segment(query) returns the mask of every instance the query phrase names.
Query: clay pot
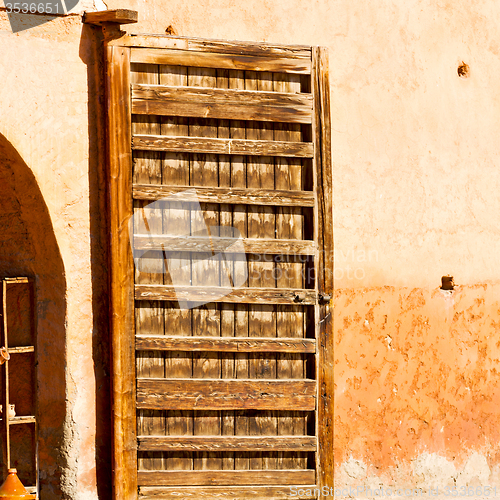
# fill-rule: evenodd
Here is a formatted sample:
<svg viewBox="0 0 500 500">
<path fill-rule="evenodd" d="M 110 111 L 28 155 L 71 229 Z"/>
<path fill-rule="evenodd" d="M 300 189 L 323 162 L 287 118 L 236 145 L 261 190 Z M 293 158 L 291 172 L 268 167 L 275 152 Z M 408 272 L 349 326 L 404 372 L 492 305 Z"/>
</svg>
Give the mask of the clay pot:
<svg viewBox="0 0 500 500">
<path fill-rule="evenodd" d="M 17 469 L 9 469 L 7 478 L 3 484 L 0 488 L 0 500 L 27 500 L 31 499 L 36 500 L 36 496 L 29 493 L 22 484 L 17 475 Z"/>
</svg>

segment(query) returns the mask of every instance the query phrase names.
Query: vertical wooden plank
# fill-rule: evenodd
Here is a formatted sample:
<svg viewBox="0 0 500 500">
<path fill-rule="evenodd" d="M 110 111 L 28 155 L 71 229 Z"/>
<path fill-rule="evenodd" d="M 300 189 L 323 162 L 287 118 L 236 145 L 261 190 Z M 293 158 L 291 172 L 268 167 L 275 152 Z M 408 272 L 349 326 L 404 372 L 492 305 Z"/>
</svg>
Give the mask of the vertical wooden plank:
<svg viewBox="0 0 500 500">
<path fill-rule="evenodd" d="M 136 333 L 143 334 L 164 335 L 164 323 L 163 304 L 158 301 L 139 301 L 135 306 Z M 134 151 L 134 164 L 133 183 L 162 184 L 162 174 L 161 153 L 148 151 Z M 162 252 L 154 251 L 146 254 L 136 261 L 135 272 L 135 284 L 163 284 L 164 266 Z M 162 209 L 148 207 L 148 202 L 134 201 L 134 233 L 139 234 L 162 234 Z M 165 371 L 164 356 L 162 352 L 145 351 L 137 353 L 136 372 L 138 378 L 149 377 L 164 377 Z M 150 410 L 138 410 L 138 434 L 143 435 L 165 435 L 165 420 L 163 412 Z M 158 66 L 151 64 L 131 64 L 131 83 L 159 84 Z M 160 134 L 159 117 L 144 115 L 132 117 L 132 134 Z M 160 470 L 164 468 L 164 459 L 157 454 L 142 452 L 143 458 L 138 458 L 138 468 L 146 470 Z"/>
<path fill-rule="evenodd" d="M 135 500 L 137 496 L 136 412 L 135 405 L 135 379 L 133 261 L 129 237 L 129 220 L 133 213 L 132 196 L 131 112 L 130 99 L 130 48 L 115 46 L 110 43 L 106 47 L 106 68 L 108 159 L 110 210 L 111 277 L 110 292 L 112 351 L 113 439 L 113 495 L 116 500 Z"/>
<path fill-rule="evenodd" d="M 302 164 L 300 159 L 284 158 L 275 158 L 275 188 L 283 190 L 302 190 Z M 277 306 L 277 337 L 304 337 L 304 317 L 303 306 Z M 303 226 L 304 222 L 301 207 L 277 207 L 276 238 L 303 239 Z M 277 262 L 276 276 L 278 288 L 304 288 L 303 272 L 305 267 L 299 257 L 278 256 L 282 262 Z M 301 355 L 288 353 L 278 355 L 277 364 L 277 378 L 299 379 L 304 377 L 304 362 Z M 286 412 L 278 419 L 278 434 L 288 435 L 305 434 L 305 418 L 298 412 Z M 299 75 L 276 74 L 274 78 L 274 89 L 278 92 L 299 93 L 301 86 Z M 298 142 L 302 140 L 301 127 L 296 124 L 275 124 L 275 140 Z M 307 468 L 305 458 L 292 457 L 290 453 L 280 452 L 277 468 Z"/>
<path fill-rule="evenodd" d="M 3 458 L 2 463 L 3 477 L 7 476 L 10 465 L 11 458 L 10 453 L 9 410 L 9 362 L 7 361 L 3 364 L 2 375 L 2 392 L 1 403 L 3 408 L 1 429 L 2 431 L 2 444 Z M 8 324 L 7 319 L 7 282 L 2 279 L 2 326 L 1 347 L 5 347 L 8 348 L 8 332 L 7 328 Z"/>
<path fill-rule="evenodd" d="M 218 163 L 216 155 L 195 154 L 191 163 L 191 185 L 200 186 L 218 186 Z M 220 283 L 219 267 L 216 256 L 209 254 L 193 254 L 192 261 L 192 285 L 212 286 Z M 200 306 L 193 310 L 193 316 L 192 326 L 194 335 L 220 336 L 220 311 L 217 305 L 213 303 Z M 208 229 L 210 236 L 217 236 L 219 231 L 215 229 L 219 222 L 219 207 L 214 204 L 201 203 L 202 214 L 193 212 L 191 219 L 192 235 L 202 234 Z M 221 367 L 218 353 L 197 353 L 193 353 L 193 378 L 220 378 Z M 217 411 L 201 411 L 195 413 L 194 426 L 194 435 L 220 435 L 220 419 Z M 188 86 L 193 86 L 214 88 L 216 84 L 216 69 L 189 68 L 188 75 Z M 205 137 L 217 137 L 217 124 L 216 120 L 195 119 L 190 122 L 189 130 L 190 136 Z M 220 455 L 216 453 L 200 452 L 195 455 L 194 468 L 199 470 L 220 469 L 222 465 Z"/>
<path fill-rule="evenodd" d="M 248 237 L 275 238 L 275 214 L 274 207 L 248 206 Z M 270 157 L 255 157 L 248 160 L 247 175 L 247 187 L 257 188 L 274 189 L 275 185 L 274 159 Z M 252 304 L 249 315 L 249 336 L 276 337 L 276 316 L 274 306 L 268 305 L 258 306 Z M 254 255 L 249 258 L 249 287 L 272 287 L 276 286 L 274 275 L 274 262 L 272 256 Z M 275 354 L 260 353 L 253 356 L 249 364 L 249 378 L 276 378 L 276 358 Z M 250 435 L 272 435 L 277 433 L 277 423 L 276 418 L 271 411 L 264 411 L 258 416 L 249 417 Z M 246 72 L 245 86 L 247 90 L 273 91 L 273 78 L 271 73 L 264 73 Z M 269 123 L 250 123 L 247 127 L 247 139 L 273 140 L 273 125 Z M 250 462 L 250 468 L 276 469 L 276 458 L 270 454 L 256 453 L 251 455 Z"/>
<path fill-rule="evenodd" d="M 315 170 L 317 205 L 316 209 L 317 219 L 316 237 L 319 251 L 317 255 L 317 289 L 319 293 L 331 295 L 333 291 L 333 215 L 330 104 L 330 91 L 327 49 L 316 46 L 313 50 L 313 69 L 314 114 Z M 317 363 L 318 397 L 317 424 L 318 450 L 318 485 L 321 487 L 333 484 L 333 336 L 332 301 L 317 306 L 317 336 L 318 346 Z"/>
<path fill-rule="evenodd" d="M 231 156 L 231 187 L 247 188 L 247 164 L 244 156 Z M 235 316 L 235 336 L 249 336 L 249 314 L 247 305 L 238 304 L 234 306 Z M 248 237 L 247 210 L 245 205 L 233 205 L 233 225 L 243 237 Z M 236 353 L 235 358 L 235 377 L 245 379 L 249 378 L 249 362 L 247 353 Z M 246 278 L 248 271 L 246 256 L 235 257 L 234 268 L 234 277 L 238 282 L 246 280 L 244 285 L 248 286 L 248 279 Z M 249 419 L 246 413 L 237 411 L 235 415 L 235 435 L 244 436 L 249 435 Z M 229 71 L 229 88 L 240 90 L 245 90 L 245 75 L 243 71 Z M 232 120 L 230 126 L 230 139 L 246 139 L 246 125 L 244 121 Z M 241 456 L 235 456 L 235 469 L 249 470 L 249 462 L 248 455 Z"/>
<path fill-rule="evenodd" d="M 164 153 L 162 183 L 168 185 L 189 185 L 190 181 L 189 162 L 189 155 L 184 153 Z M 189 234 L 191 224 L 190 220 L 191 216 L 187 204 L 169 202 L 163 216 L 164 232 L 175 235 Z M 167 335 L 192 336 L 191 325 L 191 309 L 181 309 L 178 304 L 168 302 L 165 306 L 165 327 Z M 190 378 L 192 374 L 192 358 L 189 352 L 167 352 L 165 360 L 165 374 L 167 378 Z M 167 412 L 166 421 L 168 435 L 193 435 L 193 422 L 192 413 L 172 410 Z M 191 281 L 191 266 L 189 253 L 176 252 L 169 254 L 168 263 L 171 269 L 175 269 L 174 277 L 176 285 L 189 285 Z M 176 86 L 187 86 L 187 68 L 178 66 L 160 66 L 160 84 Z M 188 120 L 183 118 L 163 117 L 161 127 L 161 135 L 174 136 L 189 136 Z M 167 455 L 166 466 L 167 470 L 193 470 L 193 461 L 192 454 L 188 452 L 179 452 Z M 164 284 L 174 284 L 168 272 Z"/>
<path fill-rule="evenodd" d="M 220 304 L 220 317 L 221 321 L 220 332 L 221 336 L 230 337 L 235 336 L 235 309 L 233 304 Z M 219 221 L 220 225 L 220 236 L 232 237 L 233 215 L 231 205 L 221 204 L 220 209 Z M 229 155 L 219 155 L 219 187 L 231 187 L 231 164 Z M 235 379 L 235 357 L 233 353 L 220 353 L 221 367 L 221 378 Z M 234 261 L 221 258 L 220 263 L 220 280 L 221 286 L 230 285 L 233 280 L 234 270 Z M 221 416 L 221 435 L 235 435 L 235 420 L 234 411 L 222 411 Z M 217 88 L 229 88 L 229 70 L 217 70 Z M 222 455 L 222 470 L 234 470 L 234 453 L 225 451 Z M 229 120 L 220 120 L 218 127 L 218 138 L 230 138 Z"/>
<path fill-rule="evenodd" d="M 34 410 L 33 414 L 35 418 L 32 447 L 34 453 L 35 481 L 36 491 L 39 492 L 39 465 L 38 442 L 38 392 L 37 387 L 38 345 L 37 327 L 38 323 L 36 301 L 35 292 L 36 294 L 36 282 L 34 278 L 28 278 L 29 282 L 29 287 L 30 321 L 31 343 L 34 347 L 34 352 L 33 357 L 35 365 L 34 367 L 32 383 L 34 398 Z"/>
</svg>

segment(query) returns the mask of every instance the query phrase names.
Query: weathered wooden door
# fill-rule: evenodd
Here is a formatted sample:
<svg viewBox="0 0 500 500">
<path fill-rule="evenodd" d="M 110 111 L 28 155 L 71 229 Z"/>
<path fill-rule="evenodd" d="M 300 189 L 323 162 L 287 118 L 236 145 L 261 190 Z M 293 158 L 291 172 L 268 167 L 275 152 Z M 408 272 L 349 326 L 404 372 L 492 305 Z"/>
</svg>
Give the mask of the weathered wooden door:
<svg viewBox="0 0 500 500">
<path fill-rule="evenodd" d="M 303 498 L 317 498 L 317 488 L 333 486 L 333 373 L 330 305 L 333 271 L 333 255 L 328 66 L 324 48 L 200 40 L 165 36 L 125 36 L 107 44 L 107 71 L 112 279 L 114 435 L 114 489 L 116 499 L 143 498 L 286 498 L 297 495 L 298 488 L 312 492 Z"/>
</svg>

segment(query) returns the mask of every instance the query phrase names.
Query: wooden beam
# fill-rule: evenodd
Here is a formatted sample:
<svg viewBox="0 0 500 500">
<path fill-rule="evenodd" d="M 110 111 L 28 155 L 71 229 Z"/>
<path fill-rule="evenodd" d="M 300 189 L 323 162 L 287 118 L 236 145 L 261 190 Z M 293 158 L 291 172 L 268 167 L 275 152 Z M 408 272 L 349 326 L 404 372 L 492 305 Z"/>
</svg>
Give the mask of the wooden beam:
<svg viewBox="0 0 500 500">
<path fill-rule="evenodd" d="M 314 305 L 317 301 L 317 296 L 315 290 L 305 289 L 255 288 L 236 288 L 201 286 L 181 286 L 159 285 L 135 285 L 135 300 L 154 300 L 213 303 L 265 304 Z"/>
<path fill-rule="evenodd" d="M 193 186 L 163 186 L 144 184 L 134 184 L 133 189 L 133 199 L 154 201 L 163 199 L 168 197 L 172 201 L 187 201 L 191 202 L 227 204 L 262 205 L 292 206 L 305 207 L 314 207 L 314 193 L 309 191 L 296 191 L 278 190 L 231 188 L 205 187 Z M 196 193 L 194 197 L 193 190 Z"/>
<path fill-rule="evenodd" d="M 34 346 L 24 346 L 20 347 L 9 347 L 8 351 L 10 355 L 11 354 L 32 353 L 35 351 Z"/>
<path fill-rule="evenodd" d="M 313 492 L 318 487 L 313 484 L 311 485 L 266 486 L 229 486 L 223 487 L 207 486 L 159 487 L 140 486 L 139 490 L 139 500 L 146 500 L 232 500 L 236 499 L 241 500 L 260 500 L 264 499 L 275 500 L 290 500 L 292 491 L 302 490 L 304 494 L 300 496 L 300 500 L 315 500 L 319 497 Z"/>
<path fill-rule="evenodd" d="M 138 22 L 138 12 L 133 10 L 123 9 L 117 9 L 113 10 L 109 10 L 94 12 L 85 12 L 83 18 L 83 23 L 101 26 L 107 23 L 122 24 L 130 24 Z"/>
<path fill-rule="evenodd" d="M 251 42 L 227 40 L 219 40 L 199 38 L 185 37 L 173 35 L 153 35 L 131 34 L 123 38 L 120 42 L 122 46 L 163 49 L 177 49 L 189 51 L 224 54 L 228 56 L 240 55 L 260 57 L 267 57 L 277 59 L 296 59 L 311 60 L 311 55 L 312 51 L 311 46 L 301 45 L 284 45 L 265 42 Z"/>
<path fill-rule="evenodd" d="M 33 416 L 17 416 L 13 417 L 9 417 L 9 425 L 24 424 L 36 423 L 36 418 Z"/>
<path fill-rule="evenodd" d="M 233 410 L 242 409 L 314 411 L 316 406 L 316 382 L 311 380 L 231 380 L 209 379 L 137 379 L 137 408 L 142 409 L 179 410 Z"/>
<path fill-rule="evenodd" d="M 299 240 L 243 238 L 239 239 L 235 238 L 213 237 L 200 237 L 165 235 L 150 235 L 136 234 L 134 237 L 134 250 L 160 250 L 166 252 L 215 252 L 213 253 L 226 252 L 229 254 L 250 254 L 273 255 L 298 255 L 302 256 L 315 255 L 315 245 L 313 241 L 309 240 Z"/>
<path fill-rule="evenodd" d="M 136 412 L 135 407 L 135 362 L 134 335 L 133 260 L 128 234 L 128 222 L 133 214 L 131 193 L 132 180 L 131 123 L 130 100 L 130 48 L 107 45 L 106 50 L 107 60 L 106 67 L 107 115 L 108 159 L 110 227 L 110 266 L 112 369 L 113 447 L 113 495 L 115 500 L 132 500 L 137 494 Z"/>
<path fill-rule="evenodd" d="M 140 486 L 186 486 L 235 485 L 303 485 L 314 484 L 315 480 L 315 470 L 304 470 L 209 470 L 157 471 L 139 471 L 138 476 L 138 482 Z"/>
<path fill-rule="evenodd" d="M 85 12 L 83 18 L 83 23 L 101 26 L 106 23 L 123 24 L 138 23 L 138 12 L 133 10 L 123 9 L 116 9 L 114 10 L 109 10 L 94 12 Z"/>
<path fill-rule="evenodd" d="M 303 142 L 268 141 L 248 140 L 224 139 L 191 137 L 176 137 L 149 135 L 135 135 L 133 138 L 133 149 L 138 150 L 146 150 L 191 153 L 270 156 L 310 158 L 314 157 L 313 143 Z"/>
<path fill-rule="evenodd" d="M 333 220 L 331 138 L 329 69 L 327 48 L 315 47 L 313 51 L 313 88 L 315 103 L 314 136 L 316 154 L 315 159 L 315 180 L 317 196 L 317 205 L 316 209 L 318 253 L 316 260 L 316 285 L 318 292 L 324 296 L 333 296 Z M 318 383 L 317 435 L 319 444 L 317 467 L 318 473 L 318 485 L 322 488 L 333 484 L 334 452 L 334 387 L 333 372 L 334 360 L 333 323 L 333 302 L 318 304 L 316 314 L 318 325 L 317 329 L 318 351 L 316 368 Z"/>
<path fill-rule="evenodd" d="M 163 335 L 161 336 L 136 336 L 136 350 L 183 351 L 206 351 L 229 352 L 278 352 L 301 353 L 315 353 L 316 349 L 316 342 L 314 339 L 292 338 L 275 338 L 243 337 L 172 337 Z"/>
<path fill-rule="evenodd" d="M 224 451 L 261 451 L 312 452 L 316 450 L 316 436 L 281 436 L 274 437 L 263 436 L 255 437 L 225 436 L 183 436 L 177 437 L 167 436 L 138 436 L 138 451 L 209 451 L 213 452 Z"/>
<path fill-rule="evenodd" d="M 8 278 L 4 278 L 4 281 L 9 284 L 25 284 L 29 283 L 29 278 L 25 277 L 6 277 Z"/>
<path fill-rule="evenodd" d="M 2 437 L 2 454 L 3 458 L 2 463 L 3 474 L 5 478 L 11 465 L 10 434 L 9 426 L 11 418 L 9 415 L 10 392 L 9 385 L 9 361 L 7 360 L 0 369 L 2 373 L 2 389 L 0 399 L 3 409 L 0 428 Z M 7 287 L 8 281 L 4 279 L 1 280 L 1 311 L 0 324 L 1 336 L 0 345 L 8 347 L 9 343 L 8 326 Z"/>
<path fill-rule="evenodd" d="M 201 52 L 203 51 L 171 49 L 167 48 L 162 49 L 152 48 L 138 48 L 134 47 L 132 50 L 132 62 L 137 63 L 172 65 L 177 65 L 195 67 L 237 70 L 244 70 L 263 71 L 285 73 L 310 74 L 311 70 L 311 59 L 286 57 L 278 58 L 272 55 L 259 55 L 233 54 L 229 56 L 225 53 Z"/>
<path fill-rule="evenodd" d="M 225 119 L 297 123 L 312 124 L 312 95 L 303 93 L 299 94 L 290 93 L 268 92 L 192 87 L 175 87 L 156 85 L 132 85 L 132 112 L 138 114 Z"/>
</svg>

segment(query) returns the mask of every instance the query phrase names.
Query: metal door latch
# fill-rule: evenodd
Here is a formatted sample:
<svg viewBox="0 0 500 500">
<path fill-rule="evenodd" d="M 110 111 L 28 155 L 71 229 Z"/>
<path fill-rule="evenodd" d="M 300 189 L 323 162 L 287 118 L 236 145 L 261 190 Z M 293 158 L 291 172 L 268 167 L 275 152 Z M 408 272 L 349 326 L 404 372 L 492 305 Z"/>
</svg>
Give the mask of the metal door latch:
<svg viewBox="0 0 500 500">
<path fill-rule="evenodd" d="M 330 302 L 332 298 L 332 295 L 330 294 L 319 294 L 319 303 L 321 304 L 325 304 Z"/>
</svg>

